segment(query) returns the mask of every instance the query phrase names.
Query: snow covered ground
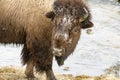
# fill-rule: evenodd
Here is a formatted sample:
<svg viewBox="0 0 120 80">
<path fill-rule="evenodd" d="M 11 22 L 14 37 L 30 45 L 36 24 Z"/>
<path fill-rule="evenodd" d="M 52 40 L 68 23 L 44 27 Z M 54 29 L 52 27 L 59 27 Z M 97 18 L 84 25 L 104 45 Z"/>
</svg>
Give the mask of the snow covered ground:
<svg viewBox="0 0 120 80">
<path fill-rule="evenodd" d="M 54 60 L 54 64 L 53 68 L 55 72 L 60 73 L 66 73 L 70 74 L 77 75 L 83 74 L 90 75 L 94 76 L 104 74 L 104 70 L 109 67 L 118 63 L 120 64 L 120 5 L 116 4 L 117 3 L 112 4 L 111 1 L 107 3 L 106 0 L 103 0 L 106 2 L 99 2 L 100 0 L 92 0 L 92 2 L 89 2 L 89 6 L 91 10 L 92 14 L 92 20 L 94 24 L 94 28 L 92 28 L 92 31 L 90 35 L 86 34 L 86 30 L 83 30 L 82 33 L 80 41 L 79 41 L 76 49 L 72 55 L 66 60 L 64 66 L 60 67 L 58 67 L 56 62 Z M 11 65 L 16 66 L 21 66 L 20 57 L 20 51 L 21 53 L 22 46 L 16 46 L 18 47 L 11 45 L 5 45 L 5 46 L 1 44 L 0 47 L 0 66 L 7 66 Z M 67 70 L 64 70 L 64 68 L 67 68 Z"/>
</svg>

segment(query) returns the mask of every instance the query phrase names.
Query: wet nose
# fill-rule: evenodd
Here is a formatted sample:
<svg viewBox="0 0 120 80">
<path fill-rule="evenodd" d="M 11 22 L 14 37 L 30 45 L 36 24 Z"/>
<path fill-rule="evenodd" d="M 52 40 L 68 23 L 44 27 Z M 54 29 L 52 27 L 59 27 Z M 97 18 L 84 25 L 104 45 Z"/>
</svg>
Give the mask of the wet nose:
<svg viewBox="0 0 120 80">
<path fill-rule="evenodd" d="M 53 55 L 56 56 L 62 56 L 65 51 L 65 49 L 63 48 L 58 49 L 60 48 L 53 48 Z"/>
</svg>

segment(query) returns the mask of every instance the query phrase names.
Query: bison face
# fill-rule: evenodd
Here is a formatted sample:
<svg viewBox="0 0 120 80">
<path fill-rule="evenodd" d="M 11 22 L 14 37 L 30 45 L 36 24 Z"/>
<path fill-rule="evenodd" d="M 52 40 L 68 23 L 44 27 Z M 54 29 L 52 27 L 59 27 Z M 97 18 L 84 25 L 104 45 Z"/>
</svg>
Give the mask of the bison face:
<svg viewBox="0 0 120 80">
<path fill-rule="evenodd" d="M 73 17 L 73 16 L 66 14 L 68 15 L 59 15 L 55 16 L 54 21 L 53 19 L 54 26 L 52 36 L 54 37 L 52 37 L 53 53 L 55 56 L 64 56 L 72 52 L 74 49 L 79 39 L 81 30 L 81 25 L 79 21 L 79 19 Z"/>
<path fill-rule="evenodd" d="M 81 32 L 82 27 L 82 23 L 86 20 L 89 15 L 88 11 L 84 8 L 82 9 L 84 10 L 82 15 L 78 15 L 74 13 L 76 12 L 77 14 L 77 10 L 76 10 L 71 13 L 71 11 L 66 9 L 67 8 L 63 9 L 59 9 L 58 11 L 54 12 L 50 12 L 46 14 L 47 17 L 52 19 L 54 25 L 52 33 L 52 44 L 53 54 L 56 56 L 62 57 L 61 56 L 66 58 L 69 54 L 73 52 L 79 39 Z"/>
</svg>

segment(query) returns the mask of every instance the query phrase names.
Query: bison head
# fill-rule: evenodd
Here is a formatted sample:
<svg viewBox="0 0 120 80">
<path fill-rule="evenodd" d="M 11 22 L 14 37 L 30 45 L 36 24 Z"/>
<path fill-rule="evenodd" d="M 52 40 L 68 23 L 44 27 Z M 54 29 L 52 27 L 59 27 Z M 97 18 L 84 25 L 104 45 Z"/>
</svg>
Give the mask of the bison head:
<svg viewBox="0 0 120 80">
<path fill-rule="evenodd" d="M 87 28 L 92 26 L 92 22 L 91 22 L 88 20 L 89 16 L 89 12 L 86 7 L 81 8 L 65 7 L 55 7 L 55 11 L 52 11 L 46 14 L 46 16 L 52 20 L 54 27 L 53 26 L 52 37 L 52 47 L 53 51 L 52 49 L 54 55 L 55 55 L 59 65 L 62 65 L 64 60 L 73 52 L 80 37 L 82 27 L 83 28 Z"/>
</svg>

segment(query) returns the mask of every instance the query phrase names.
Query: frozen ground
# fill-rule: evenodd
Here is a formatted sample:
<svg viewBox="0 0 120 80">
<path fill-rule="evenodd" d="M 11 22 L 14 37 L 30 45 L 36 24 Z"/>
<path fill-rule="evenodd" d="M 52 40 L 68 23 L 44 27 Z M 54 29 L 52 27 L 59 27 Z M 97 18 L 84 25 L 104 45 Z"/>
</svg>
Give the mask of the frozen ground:
<svg viewBox="0 0 120 80">
<path fill-rule="evenodd" d="M 94 76 L 104 74 L 104 70 L 117 63 L 120 63 L 120 5 L 119 5 L 115 3 L 111 4 L 111 1 L 107 3 L 106 0 L 99 2 L 101 0 L 96 0 L 97 1 L 95 2 L 89 2 L 89 6 L 91 10 L 93 19 L 92 20 L 94 24 L 94 28 L 92 28 L 92 33 L 88 35 L 84 29 L 82 32 L 81 38 L 80 40 L 75 51 L 65 62 L 64 66 L 60 67 L 59 68 L 54 60 L 54 66 L 53 68 L 55 72 L 59 73 L 63 73 L 77 75 L 83 74 L 90 75 Z M 12 45 L 8 45 L 4 46 L 5 45 L 0 45 L 0 66 L 6 66 L 10 65 L 17 66 L 21 66 L 20 58 L 20 54 L 22 47 L 23 46 L 18 47 Z M 67 68 L 67 70 L 64 70 L 64 68 Z M 92 0 L 92 1 L 96 1 L 94 0 Z"/>
</svg>

